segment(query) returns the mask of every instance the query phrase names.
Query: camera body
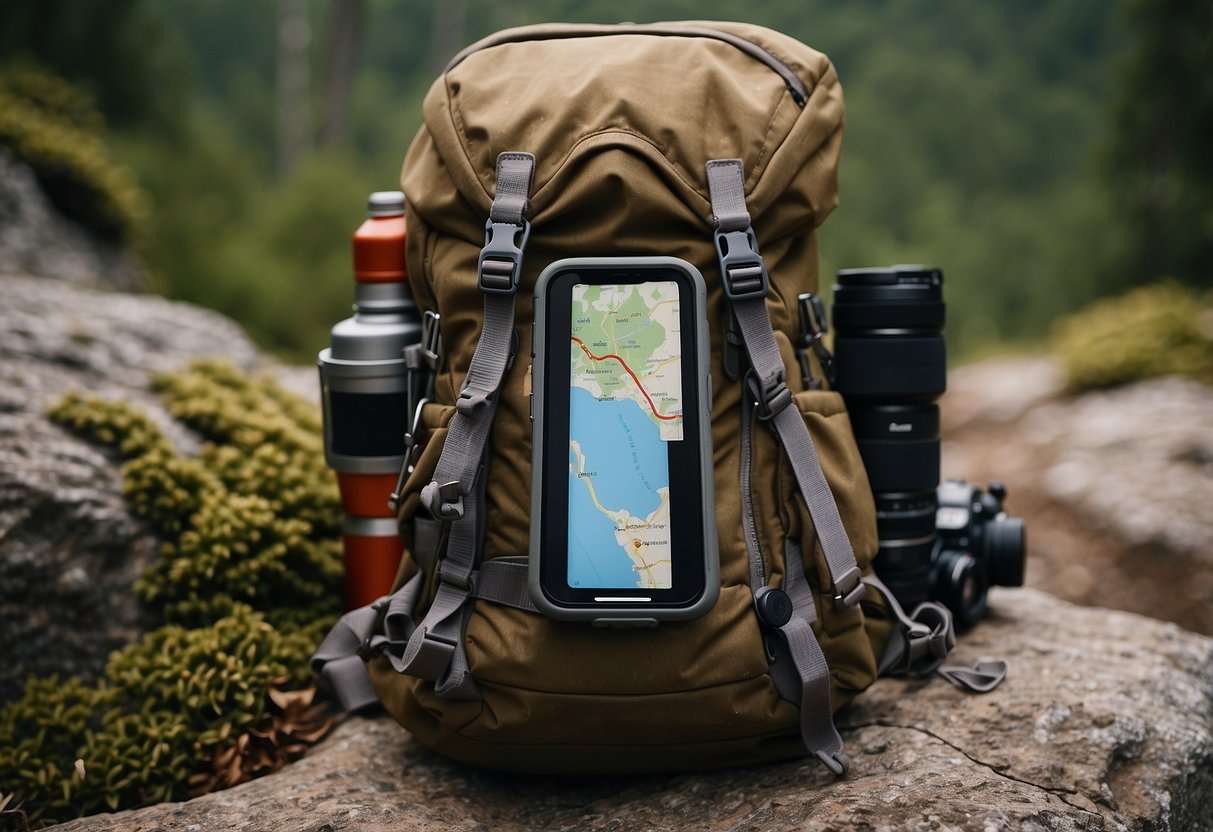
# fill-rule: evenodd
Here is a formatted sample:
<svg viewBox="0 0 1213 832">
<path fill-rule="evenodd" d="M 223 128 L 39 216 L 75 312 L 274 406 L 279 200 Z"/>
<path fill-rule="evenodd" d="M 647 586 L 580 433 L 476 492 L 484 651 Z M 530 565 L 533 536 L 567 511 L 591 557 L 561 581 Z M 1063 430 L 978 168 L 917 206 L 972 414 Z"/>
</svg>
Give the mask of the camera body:
<svg viewBox="0 0 1213 832">
<path fill-rule="evenodd" d="M 940 601 L 950 608 L 960 626 L 972 626 L 985 612 L 989 585 L 1022 585 L 1025 552 L 1023 520 L 1005 516 L 1006 487 L 994 482 L 987 492 L 956 479 L 940 483 L 940 425 L 938 400 L 946 388 L 945 306 L 942 293 L 943 272 L 915 264 L 900 266 L 841 270 L 834 288 L 833 316 L 835 336 L 832 366 L 834 386 L 844 397 L 875 499 L 879 543 L 874 569 L 907 611 L 926 601 Z"/>
<path fill-rule="evenodd" d="M 992 482 L 985 490 L 959 479 L 949 479 L 937 487 L 936 540 L 932 551 L 929 581 L 931 598 L 944 602 L 962 625 L 971 626 L 985 614 L 988 589 L 991 585 L 1022 586 L 1024 574 L 1026 533 L 1023 519 L 1010 517 L 1005 512 L 1006 488 L 1002 483 Z"/>
</svg>

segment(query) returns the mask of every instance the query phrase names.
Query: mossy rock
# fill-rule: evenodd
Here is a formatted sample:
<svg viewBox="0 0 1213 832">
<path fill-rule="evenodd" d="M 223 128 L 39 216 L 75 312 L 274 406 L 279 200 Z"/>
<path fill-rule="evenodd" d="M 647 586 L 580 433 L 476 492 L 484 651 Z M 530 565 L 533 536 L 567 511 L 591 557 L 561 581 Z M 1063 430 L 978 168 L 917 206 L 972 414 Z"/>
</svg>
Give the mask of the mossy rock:
<svg viewBox="0 0 1213 832">
<path fill-rule="evenodd" d="M 148 200 L 129 171 L 112 161 L 103 139 L 104 121 L 89 98 L 57 77 L 22 63 L 0 71 L 0 145 L 7 146 L 19 160 L 31 168 L 48 197 L 59 211 L 102 236 L 126 243 L 139 239 L 149 215 Z"/>
<path fill-rule="evenodd" d="M 1104 388 L 1159 376 L 1183 374 L 1213 386 L 1213 294 L 1202 295 L 1175 282 L 1165 281 L 1136 289 L 1119 296 L 1099 301 L 1082 311 L 1061 321 L 1055 326 L 1052 339 L 1055 350 L 1063 360 L 1069 385 L 1076 390 Z"/>
<path fill-rule="evenodd" d="M 164 541 L 160 555 L 135 586 L 138 599 L 163 619 L 163 625 L 111 656 L 101 682 L 30 678 L 21 699 L 0 709 L 0 803 L 10 793 L 35 826 L 99 811 L 130 808 L 189 796 L 191 779 L 207 781 L 215 762 L 268 714 L 270 689 L 301 688 L 309 684 L 308 657 L 340 611 L 340 504 L 333 476 L 325 467 L 317 409 L 268 380 L 249 378 L 225 363 L 201 362 L 183 373 L 154 380 L 170 413 L 206 438 L 198 457 L 180 456 L 148 416 L 127 404 L 69 395 L 52 409 L 52 418 L 76 433 L 117 449 L 123 457 L 124 491 L 135 512 L 148 519 Z"/>
</svg>

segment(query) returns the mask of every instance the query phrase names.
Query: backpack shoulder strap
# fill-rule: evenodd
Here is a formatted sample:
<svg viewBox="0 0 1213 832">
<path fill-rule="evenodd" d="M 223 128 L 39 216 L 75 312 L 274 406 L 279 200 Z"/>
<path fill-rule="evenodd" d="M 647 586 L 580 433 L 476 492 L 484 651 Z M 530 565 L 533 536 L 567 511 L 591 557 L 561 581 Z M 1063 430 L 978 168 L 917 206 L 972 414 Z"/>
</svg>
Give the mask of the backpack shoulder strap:
<svg viewBox="0 0 1213 832">
<path fill-rule="evenodd" d="M 769 278 L 758 248 L 745 202 L 744 175 L 740 159 L 708 161 L 707 174 L 724 293 L 733 310 L 750 363 L 745 385 L 757 405 L 758 418 L 772 423 L 790 463 L 827 560 L 835 603 L 848 608 L 861 600 L 865 590 L 849 538 L 846 533 L 807 428 L 792 401 L 782 357 L 776 343 L 766 300 L 769 289 Z"/>
<path fill-rule="evenodd" d="M 516 298 L 529 231 L 529 199 L 535 160 L 530 153 L 506 152 L 498 156 L 495 194 L 486 228 L 486 241 L 478 260 L 478 282 L 483 298 L 483 324 L 432 481 L 421 490 L 421 501 L 435 517 L 450 524 L 445 553 L 437 561 L 438 589 L 430 608 L 411 635 L 396 670 L 435 682 L 436 693 L 455 698 L 479 698 L 480 694 L 464 654 L 463 634 L 470 609 L 472 574 L 479 562 L 481 541 L 481 497 L 488 440 L 497 405 L 497 393 L 516 352 L 514 324 Z"/>
<path fill-rule="evenodd" d="M 829 565 L 835 603 L 849 608 L 862 599 L 865 589 L 850 543 L 806 425 L 794 406 L 766 303 L 770 280 L 758 249 L 745 200 L 743 168 L 739 159 L 709 161 L 707 173 L 723 289 L 735 316 L 750 365 L 744 380 L 760 420 L 771 422 L 788 459 Z M 834 724 L 828 664 L 811 626 L 818 619 L 812 592 L 805 575 L 799 547 L 789 540 L 785 556 L 785 587 L 792 614 L 782 623 L 769 622 L 780 660 L 771 669 L 781 694 L 798 705 L 801 717 L 801 736 L 807 748 L 836 776 L 845 776 L 849 762 Z"/>
</svg>

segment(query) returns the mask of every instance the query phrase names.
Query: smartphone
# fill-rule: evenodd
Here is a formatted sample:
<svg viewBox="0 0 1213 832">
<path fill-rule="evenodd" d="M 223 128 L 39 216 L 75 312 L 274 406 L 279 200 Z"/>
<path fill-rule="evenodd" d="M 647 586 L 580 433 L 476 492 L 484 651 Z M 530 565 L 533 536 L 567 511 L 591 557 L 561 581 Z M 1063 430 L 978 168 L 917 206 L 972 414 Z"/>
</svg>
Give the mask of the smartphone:
<svg viewBox="0 0 1213 832">
<path fill-rule="evenodd" d="M 575 258 L 554 262 L 543 271 L 536 285 L 532 362 L 532 490 L 528 587 L 536 607 L 551 617 L 616 627 L 643 626 L 700 616 L 713 607 L 719 592 L 719 561 L 715 525 L 709 401 L 711 385 L 704 278 L 692 264 L 673 257 Z"/>
</svg>

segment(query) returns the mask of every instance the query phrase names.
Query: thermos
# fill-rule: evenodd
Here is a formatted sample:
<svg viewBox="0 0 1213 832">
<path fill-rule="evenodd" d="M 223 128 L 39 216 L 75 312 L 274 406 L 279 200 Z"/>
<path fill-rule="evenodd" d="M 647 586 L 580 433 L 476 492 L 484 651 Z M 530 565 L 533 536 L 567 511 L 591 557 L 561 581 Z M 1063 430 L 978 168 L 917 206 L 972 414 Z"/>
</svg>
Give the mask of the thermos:
<svg viewBox="0 0 1213 832">
<path fill-rule="evenodd" d="M 363 606 L 390 592 L 403 549 L 389 499 L 405 456 L 404 437 L 410 419 L 410 378 L 403 355 L 404 346 L 421 342 L 422 323 L 409 288 L 405 254 L 404 193 L 395 191 L 370 194 L 367 219 L 352 237 L 355 290 L 354 315 L 332 326 L 330 347 L 321 351 L 318 358 L 322 398 L 326 462 L 336 471 L 344 513 L 345 603 L 347 610 Z"/>
</svg>

